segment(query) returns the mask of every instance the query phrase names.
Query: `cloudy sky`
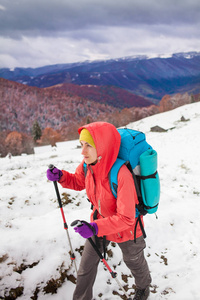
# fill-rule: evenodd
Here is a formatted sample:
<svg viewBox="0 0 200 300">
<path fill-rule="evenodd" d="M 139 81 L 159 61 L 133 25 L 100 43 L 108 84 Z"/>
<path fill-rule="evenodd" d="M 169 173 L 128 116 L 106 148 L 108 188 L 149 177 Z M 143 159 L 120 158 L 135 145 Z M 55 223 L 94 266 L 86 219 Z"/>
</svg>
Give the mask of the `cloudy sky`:
<svg viewBox="0 0 200 300">
<path fill-rule="evenodd" d="M 151 56 L 166 55 L 179 52 L 200 51 L 200 0 L 0 0 L 0 68 L 7 67 L 11 68 L 18 67 L 37 67 L 54 64 L 76 62 L 88 60 L 105 59 L 137 55 L 146 55 Z"/>
</svg>

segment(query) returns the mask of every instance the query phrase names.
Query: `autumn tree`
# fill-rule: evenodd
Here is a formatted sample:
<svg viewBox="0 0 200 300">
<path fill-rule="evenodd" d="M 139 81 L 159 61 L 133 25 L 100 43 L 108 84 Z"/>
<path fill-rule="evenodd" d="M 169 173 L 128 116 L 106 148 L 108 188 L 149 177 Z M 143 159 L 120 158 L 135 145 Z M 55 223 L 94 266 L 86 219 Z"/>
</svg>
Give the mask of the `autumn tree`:
<svg viewBox="0 0 200 300">
<path fill-rule="evenodd" d="M 5 146 L 7 153 L 11 153 L 13 155 L 20 155 L 23 153 L 30 154 L 34 153 L 32 139 L 25 134 L 17 132 L 18 131 L 14 131 L 10 133 L 9 133 L 6 138 L 5 141 Z"/>
<path fill-rule="evenodd" d="M 56 131 L 49 127 L 48 127 L 44 129 L 42 135 L 41 139 L 41 143 L 42 145 L 46 145 L 50 144 L 52 146 L 56 146 L 56 142 L 62 141 L 61 140 L 61 135 Z"/>
</svg>

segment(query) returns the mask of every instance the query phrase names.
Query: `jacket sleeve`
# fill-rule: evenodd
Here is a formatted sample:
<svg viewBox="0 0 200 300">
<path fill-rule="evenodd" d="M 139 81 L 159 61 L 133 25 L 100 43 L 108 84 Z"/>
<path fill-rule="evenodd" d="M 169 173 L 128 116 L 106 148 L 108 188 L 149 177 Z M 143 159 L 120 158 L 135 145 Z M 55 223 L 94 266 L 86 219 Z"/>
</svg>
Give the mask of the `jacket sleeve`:
<svg viewBox="0 0 200 300">
<path fill-rule="evenodd" d="M 76 169 L 75 173 L 73 174 L 68 172 L 64 170 L 62 170 L 63 174 L 59 182 L 62 186 L 62 187 L 71 189 L 76 190 L 80 190 L 78 191 L 85 189 L 85 177 L 83 167 L 83 161 Z"/>
<path fill-rule="evenodd" d="M 118 177 L 118 189 L 116 203 L 116 212 L 112 216 L 96 220 L 95 221 L 98 226 L 98 236 L 107 235 L 118 233 L 123 231 L 133 226 L 135 222 L 135 206 L 138 201 L 137 195 L 133 179 L 131 174 L 125 165 L 119 170 Z"/>
</svg>

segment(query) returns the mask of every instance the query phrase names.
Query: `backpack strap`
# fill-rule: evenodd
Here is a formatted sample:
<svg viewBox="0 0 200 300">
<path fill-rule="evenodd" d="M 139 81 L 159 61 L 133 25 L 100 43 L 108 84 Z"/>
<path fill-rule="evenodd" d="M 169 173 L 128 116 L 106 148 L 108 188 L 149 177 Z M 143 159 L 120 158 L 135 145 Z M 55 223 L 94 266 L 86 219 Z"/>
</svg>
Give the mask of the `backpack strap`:
<svg viewBox="0 0 200 300">
<path fill-rule="evenodd" d="M 114 197 L 117 198 L 118 179 L 117 176 L 118 178 L 118 173 L 123 164 L 127 163 L 125 162 L 127 161 L 117 158 L 111 169 L 109 173 L 109 182 L 111 189 L 112 192 Z"/>
<path fill-rule="evenodd" d="M 87 174 L 87 164 L 84 162 L 83 166 L 84 172 L 85 178 Z"/>
<path fill-rule="evenodd" d="M 139 223 L 142 233 L 144 238 L 146 238 L 146 234 L 141 220 L 141 215 L 139 215 L 136 221 L 134 232 L 134 241 L 136 244 L 136 231 L 138 223 Z"/>
<path fill-rule="evenodd" d="M 117 198 L 118 180 L 118 173 L 121 167 L 125 164 L 129 170 L 132 174 L 134 181 L 137 194 L 139 200 L 140 202 L 141 192 L 140 194 L 139 186 L 137 182 L 136 177 L 132 170 L 130 163 L 127 161 L 117 158 L 117 159 L 113 165 L 109 173 L 109 181 L 110 187 L 114 197 Z M 139 215 L 140 214 L 136 206 L 136 217 L 135 215 L 136 219 Z"/>
</svg>

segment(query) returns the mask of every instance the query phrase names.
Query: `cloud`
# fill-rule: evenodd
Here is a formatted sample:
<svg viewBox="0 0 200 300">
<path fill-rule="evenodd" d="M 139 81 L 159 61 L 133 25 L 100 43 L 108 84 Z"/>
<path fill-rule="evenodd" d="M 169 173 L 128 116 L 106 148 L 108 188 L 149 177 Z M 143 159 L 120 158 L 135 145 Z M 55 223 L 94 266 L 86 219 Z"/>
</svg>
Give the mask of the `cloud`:
<svg viewBox="0 0 200 300">
<path fill-rule="evenodd" d="M 186 49 L 189 51 L 194 51 L 194 49 L 200 49 L 200 38 L 197 42 L 195 38 L 190 37 L 190 39 L 171 35 L 171 37 L 166 37 L 165 33 L 159 34 L 146 28 L 135 29 L 128 27 L 124 29 L 120 27 L 110 28 L 105 27 L 103 32 L 99 29 L 100 32 L 94 30 L 93 35 L 102 35 L 98 42 L 94 39 L 83 38 L 73 38 L 73 36 L 55 37 L 24 37 L 20 40 L 17 40 L 9 38 L 0 38 L 0 44 L 4 46 L 0 50 L 0 66 L 3 67 L 12 67 L 11 68 L 19 66 L 24 67 L 36 67 L 60 63 L 68 63 L 88 60 L 101 59 L 101 60 L 141 54 L 147 54 L 150 56 L 156 56 L 156 54 L 169 54 L 178 52 L 182 52 Z M 105 34 L 106 34 L 106 38 L 104 39 Z"/>
<path fill-rule="evenodd" d="M 0 24 L 0 33 L 7 36 L 18 37 L 25 34 L 34 36 L 39 35 L 46 36 L 50 34 L 55 34 L 61 32 L 84 29 L 95 28 L 99 26 L 118 27 L 132 27 L 138 25 L 173 24 L 193 24 L 199 22 L 200 2 L 193 0 L 177 0 L 174 4 L 174 0 L 163 1 L 151 0 L 111 0 L 107 1 L 103 0 L 53 0 L 27 0 L 9 1 L 3 0 L 6 13 L 1 13 Z"/>
<path fill-rule="evenodd" d="M 0 10 L 1 10 L 5 11 L 6 9 L 6 7 L 0 4 Z"/>
<path fill-rule="evenodd" d="M 46 64 L 61 63 L 88 60 L 113 58 L 138 54 L 166 53 L 178 51 L 199 51 L 200 25 L 200 0 L 170 0 L 166 1 L 150 0 L 73 0 L 21 0 L 15 1 L 1 0 L 0 11 L 0 43 L 4 45 L 0 49 L 0 67 L 8 65 L 17 66 L 38 66 Z"/>
</svg>

